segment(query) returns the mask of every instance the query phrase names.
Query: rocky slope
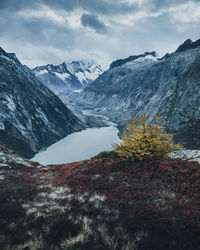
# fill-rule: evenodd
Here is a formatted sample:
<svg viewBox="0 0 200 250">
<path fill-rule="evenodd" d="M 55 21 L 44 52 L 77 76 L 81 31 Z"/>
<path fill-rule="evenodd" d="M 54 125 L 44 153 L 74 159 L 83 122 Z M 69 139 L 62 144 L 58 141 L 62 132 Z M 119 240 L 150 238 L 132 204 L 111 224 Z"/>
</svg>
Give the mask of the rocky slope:
<svg viewBox="0 0 200 250">
<path fill-rule="evenodd" d="M 180 158 L 184 160 L 193 161 L 199 162 L 200 164 L 200 150 L 179 150 L 174 152 L 173 152 L 169 154 L 169 157 L 176 159 L 174 158 Z"/>
<path fill-rule="evenodd" d="M 62 165 L 40 166 L 26 166 L 19 164 L 4 166 L 0 167 L 0 241 L 1 249 L 17 250 L 26 249 L 34 250 L 38 249 L 43 250 L 47 249 L 51 250 L 60 249 L 76 250 L 85 249 L 104 250 L 108 249 L 119 250 L 123 249 L 132 250 L 147 250 L 151 249 L 158 250 L 162 249 L 169 250 L 198 250 L 200 242 L 200 229 L 199 225 L 200 213 L 200 201 L 199 197 L 200 191 L 199 183 L 200 173 L 200 165 L 196 162 L 190 162 L 179 159 L 165 159 L 136 162 L 127 162 L 112 158 L 102 158 Z"/>
<path fill-rule="evenodd" d="M 22 155 L 27 157 L 31 157 L 42 148 L 47 146 L 67 135 L 84 127 L 82 123 L 71 112 L 61 101 L 58 97 L 43 84 L 31 73 L 29 69 L 21 64 L 14 53 L 7 53 L 2 49 L 0 47 L 0 142 L 4 144 L 8 145 Z"/>
<path fill-rule="evenodd" d="M 39 164 L 39 163 L 32 161 L 31 161 L 20 156 L 13 150 L 8 148 L 1 144 L 0 145 L 0 169 L 3 169 L 5 167 L 14 167 L 20 165 L 29 167 L 38 166 Z M 1 175 L 0 179 L 3 178 Z"/>
<path fill-rule="evenodd" d="M 146 113 L 150 121 L 153 120 L 157 114 L 160 114 L 161 121 L 168 131 L 174 134 L 175 141 L 180 143 L 188 149 L 196 149 L 200 147 L 200 135 L 199 131 L 200 123 L 200 70 L 200 40 L 194 42 L 188 40 L 183 44 L 173 54 L 167 54 L 162 58 L 157 58 L 155 54 L 141 55 L 134 57 L 130 60 L 126 59 L 120 61 L 111 65 L 110 69 L 103 74 L 81 93 L 82 97 L 82 101 L 93 106 L 97 113 L 106 115 L 119 124 L 123 125 L 134 115 L 139 115 Z"/>
</svg>

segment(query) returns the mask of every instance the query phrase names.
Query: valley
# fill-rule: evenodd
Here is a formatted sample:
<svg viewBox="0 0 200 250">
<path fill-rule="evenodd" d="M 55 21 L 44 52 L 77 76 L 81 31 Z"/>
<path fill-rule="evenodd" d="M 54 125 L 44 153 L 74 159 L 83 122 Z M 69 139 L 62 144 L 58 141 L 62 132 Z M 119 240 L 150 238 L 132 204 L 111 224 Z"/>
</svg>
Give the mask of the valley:
<svg viewBox="0 0 200 250">
<path fill-rule="evenodd" d="M 18 151 L 22 156 L 31 157 L 52 144 L 72 133 L 82 130 L 107 126 L 109 121 L 115 123 L 122 133 L 125 124 L 134 116 L 147 115 L 149 121 L 154 121 L 155 117 L 159 114 L 161 122 L 168 132 L 172 133 L 175 141 L 188 149 L 199 149 L 200 136 L 199 129 L 200 123 L 199 100 L 199 78 L 200 52 L 199 39 L 195 43 L 188 39 L 174 52 L 161 58 L 154 51 L 114 61 L 108 70 L 104 70 L 99 64 L 92 60 L 88 61 L 84 60 L 67 62 L 57 65 L 38 66 L 32 70 L 20 63 L 15 54 L 7 53 L 1 48 L 1 80 L 0 84 L 2 101 L 0 107 L 1 111 L 0 130 L 0 141 Z M 14 85 L 13 78 L 17 79 L 18 84 Z M 27 81 L 33 87 L 28 89 Z M 29 94 L 24 100 L 25 92 Z M 63 112 L 68 112 L 67 117 Z"/>
<path fill-rule="evenodd" d="M 200 245 L 200 32 L 200 0 L 36 0 L 0 0 L 0 250 L 200 250 Z"/>
<path fill-rule="evenodd" d="M 38 66 L 32 70 L 20 63 L 15 54 L 0 49 L 0 195 L 0 245 L 2 250 L 80 250 L 84 249 L 91 250 L 142 250 L 159 249 L 174 250 L 198 250 L 200 235 L 199 225 L 200 211 L 199 190 L 200 166 L 200 98 L 200 40 L 194 42 L 187 40 L 176 51 L 161 58 L 154 51 L 117 60 L 110 64 L 110 68 L 105 71 L 96 62 L 83 60 L 57 65 Z M 155 124 L 155 118 L 159 115 L 165 131 L 172 133 L 174 141 L 183 145 L 183 149 L 153 158 L 145 157 L 143 147 L 133 147 L 132 140 L 128 138 L 129 145 L 126 149 L 132 153 L 137 149 L 145 158 L 132 160 L 121 157 L 112 151 L 113 145 L 122 142 L 120 136 L 127 122 L 134 116 L 139 116 L 146 114 L 147 122 Z M 156 140 L 147 141 L 146 126 L 138 139 L 150 148 L 147 154 L 153 150 Z M 161 146 L 162 140 L 157 143 L 160 154 Z M 156 134 L 153 139 L 160 137 Z M 166 149 L 170 145 L 166 143 Z"/>
</svg>

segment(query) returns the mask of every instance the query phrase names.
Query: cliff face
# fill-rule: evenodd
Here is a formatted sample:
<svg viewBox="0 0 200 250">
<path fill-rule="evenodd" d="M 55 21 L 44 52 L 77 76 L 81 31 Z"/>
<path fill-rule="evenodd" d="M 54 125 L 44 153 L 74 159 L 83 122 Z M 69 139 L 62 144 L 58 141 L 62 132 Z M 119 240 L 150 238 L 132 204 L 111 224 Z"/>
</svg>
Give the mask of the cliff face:
<svg viewBox="0 0 200 250">
<path fill-rule="evenodd" d="M 0 142 L 9 146 L 22 155 L 27 157 L 31 157 L 42 148 L 48 146 L 56 141 L 73 132 L 82 129 L 84 126 L 61 101 L 58 97 L 37 79 L 28 68 L 22 65 L 14 54 L 7 53 L 2 49 L 0 49 L 0 131 Z"/>
<path fill-rule="evenodd" d="M 200 125 L 200 97 L 200 49 L 199 40 L 195 42 L 187 42 L 180 46 L 175 53 L 165 55 L 162 59 L 155 56 L 147 55 L 125 63 L 119 66 L 112 67 L 98 78 L 98 79 L 82 92 L 82 100 L 86 103 L 97 107 L 95 112 L 106 115 L 119 124 L 123 125 L 134 115 L 139 115 L 146 113 L 151 122 L 159 113 L 162 123 L 169 132 L 173 133 L 175 140 L 187 148 L 192 149 L 199 148 L 200 144 L 200 134 L 198 128 Z"/>
</svg>

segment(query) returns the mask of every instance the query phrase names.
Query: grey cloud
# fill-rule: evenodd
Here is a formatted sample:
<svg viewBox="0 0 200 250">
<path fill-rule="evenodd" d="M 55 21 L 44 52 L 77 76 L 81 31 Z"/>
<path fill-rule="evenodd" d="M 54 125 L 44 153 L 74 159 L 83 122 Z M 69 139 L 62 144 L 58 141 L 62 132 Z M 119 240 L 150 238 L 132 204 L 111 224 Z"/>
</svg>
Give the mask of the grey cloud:
<svg viewBox="0 0 200 250">
<path fill-rule="evenodd" d="M 107 27 L 106 26 L 103 22 L 99 21 L 97 16 L 95 15 L 93 15 L 83 14 L 81 18 L 81 22 L 83 26 L 89 27 L 97 32 L 97 33 L 104 34 L 108 33 Z"/>
<path fill-rule="evenodd" d="M 168 0 L 149 0 L 146 4 L 146 8 L 152 11 L 155 11 L 160 10 L 164 8 L 172 7 L 180 5 L 185 3 L 192 2 L 196 3 L 200 2 L 199 0 L 172 0 L 174 1 Z"/>
<path fill-rule="evenodd" d="M 142 5 L 138 5 L 137 1 L 133 3 L 129 3 L 117 0 L 45 0 L 5 0 L 0 0 L 0 12 L 7 10 L 15 12 L 21 9 L 34 8 L 39 8 L 41 4 L 43 4 L 54 8 L 63 9 L 69 12 L 71 12 L 76 9 L 81 8 L 86 11 L 94 14 L 112 16 L 112 15 L 132 13 L 136 12 L 140 9 L 143 8 L 149 11 L 156 11 L 163 8 L 171 7 L 185 3 L 191 2 L 200 3 L 200 0 L 152 0 L 144 1 Z"/>
<path fill-rule="evenodd" d="M 200 2 L 199 0 L 145 0 L 138 13 L 138 8 L 137 1 L 133 4 L 117 0 L 0 0 L 0 46 L 7 48 L 11 51 L 15 52 L 27 61 L 54 63 L 60 63 L 65 60 L 68 55 L 71 58 L 80 51 L 87 55 L 98 53 L 106 57 L 110 60 L 126 57 L 135 53 L 140 53 L 150 50 L 157 50 L 163 53 L 174 50 L 182 42 L 188 38 L 194 40 L 199 38 L 198 29 L 199 23 L 184 25 L 184 31 L 178 31 L 176 28 L 176 19 L 172 25 L 170 12 L 165 11 L 160 15 L 150 15 L 132 23 L 131 18 L 127 25 L 122 23 L 123 14 L 130 14 L 129 17 L 134 16 L 135 13 L 140 15 L 140 12 L 155 13 L 164 8 L 183 5 L 183 3 Z M 69 17 L 73 17 L 73 12 L 77 9 L 81 10 L 80 16 L 84 12 L 81 19 L 82 25 L 90 28 L 101 34 L 107 34 L 105 42 L 105 36 L 94 36 L 93 32 L 84 29 L 78 25 L 71 25 L 65 21 L 61 23 L 53 21 L 50 16 L 28 16 L 19 15 L 19 11 L 26 14 L 26 10 L 34 10 L 36 14 L 41 7 L 41 4 L 47 5 L 54 10 L 64 10 L 70 13 Z M 109 28 L 102 21 L 105 16 L 109 23 Z M 76 21 L 78 11 L 75 18 L 72 22 Z M 112 32 L 108 32 L 111 26 Z M 68 14 L 66 12 L 66 20 Z M 119 14 L 122 14 L 121 18 Z"/>
<path fill-rule="evenodd" d="M 48 1 L 40 0 L 17 0 L 19 1 L 13 0 L 0 0 L 0 11 L 5 10 L 13 11 L 14 12 L 21 9 L 32 8 L 37 8 L 42 4 L 52 7 L 60 9 L 63 9 L 69 12 L 73 11 L 78 8 L 82 8 L 83 10 L 91 12 L 96 14 L 109 15 L 121 14 L 125 13 L 129 13 L 138 9 L 137 5 L 135 4 L 130 4 L 120 2 L 122 1 L 114 0 L 108 0 L 110 1 L 104 0 L 46 0 Z"/>
<path fill-rule="evenodd" d="M 69 1 L 63 0 L 51 0 L 47 3 L 56 7 L 60 8 L 60 7 L 64 8 L 69 11 L 73 10 L 77 8 L 81 8 L 84 10 L 94 13 L 104 15 L 113 15 L 118 14 L 129 13 L 132 11 L 138 10 L 137 4 L 127 4 L 126 2 L 122 3 L 121 1 L 116 0 L 112 0 L 106 1 L 108 0 L 67 0 Z"/>
<path fill-rule="evenodd" d="M 17 0 L 19 1 L 13 0 L 0 0 L 0 12 L 4 11 L 8 10 L 6 11 L 11 11 L 15 12 L 21 9 L 28 8 L 26 7 L 30 8 L 34 8 L 38 6 L 39 4 L 43 2 L 44 4 L 44 1 L 40 0 Z"/>
<path fill-rule="evenodd" d="M 60 25 L 51 21 L 50 19 L 44 19 L 40 17 L 35 18 L 31 17 L 27 19 L 17 15 L 13 15 L 12 13 L 5 13 L 0 16 L 0 37 L 9 41 L 13 41 L 15 43 L 20 43 L 25 45 L 27 44 L 31 44 L 34 46 L 44 46 L 42 45 L 48 46 L 64 48 L 71 46 L 74 42 L 75 38 L 74 35 L 75 35 L 72 29 L 66 26 Z"/>
</svg>

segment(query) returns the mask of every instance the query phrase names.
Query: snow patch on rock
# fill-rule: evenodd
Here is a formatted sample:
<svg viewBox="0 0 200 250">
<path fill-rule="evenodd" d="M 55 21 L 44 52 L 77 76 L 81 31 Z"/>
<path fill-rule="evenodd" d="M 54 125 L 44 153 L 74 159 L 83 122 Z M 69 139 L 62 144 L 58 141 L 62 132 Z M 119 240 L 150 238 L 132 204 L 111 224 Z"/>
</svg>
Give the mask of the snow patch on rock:
<svg viewBox="0 0 200 250">
<path fill-rule="evenodd" d="M 168 155 L 172 158 L 180 158 L 184 160 L 195 161 L 196 161 L 200 163 L 200 150 L 180 150 L 173 152 Z"/>
</svg>

